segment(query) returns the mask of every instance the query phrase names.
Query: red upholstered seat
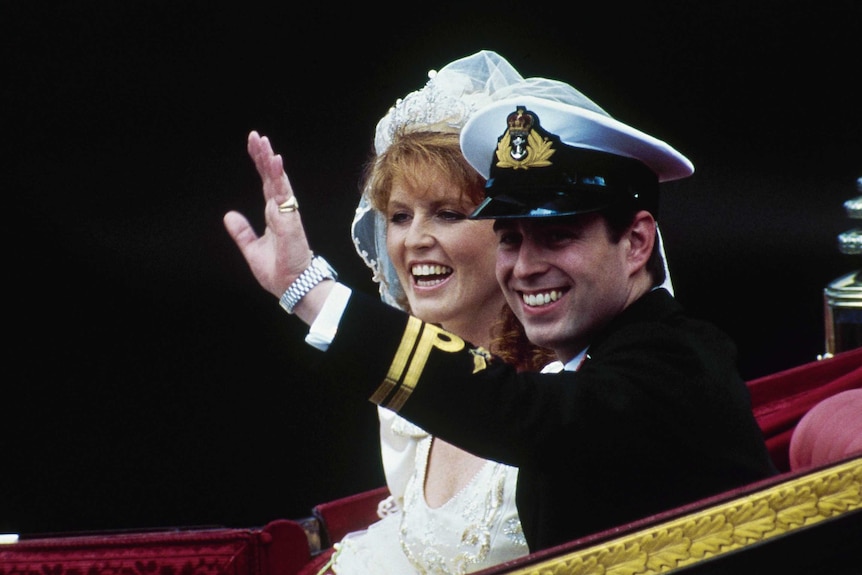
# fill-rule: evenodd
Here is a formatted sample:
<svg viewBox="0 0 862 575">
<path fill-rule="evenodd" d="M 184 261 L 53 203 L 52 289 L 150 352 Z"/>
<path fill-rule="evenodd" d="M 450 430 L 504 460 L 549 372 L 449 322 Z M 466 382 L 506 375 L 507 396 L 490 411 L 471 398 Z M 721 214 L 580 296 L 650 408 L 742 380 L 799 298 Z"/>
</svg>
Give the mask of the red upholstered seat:
<svg viewBox="0 0 862 575">
<path fill-rule="evenodd" d="M 242 529 L 228 528 L 197 529 L 79 535 L 25 539 L 17 543 L 0 546 L 0 575 L 117 575 L 122 574 L 183 575 L 285 575 L 295 573 L 311 560 L 308 537 L 302 525 L 298 522 L 280 519 L 271 522 L 263 528 Z"/>
<path fill-rule="evenodd" d="M 314 516 L 319 520 L 322 530 L 323 539 L 322 545 L 330 546 L 339 541 L 349 532 L 363 529 L 380 518 L 377 512 L 378 504 L 390 495 L 387 486 L 383 486 L 317 505 L 313 509 Z"/>
<path fill-rule="evenodd" d="M 386 486 L 376 488 L 316 505 L 313 509 L 313 515 L 318 520 L 321 531 L 322 544 L 328 546 L 315 556 L 298 571 L 295 575 L 316 575 L 319 571 L 330 559 L 334 551 L 332 545 L 342 539 L 347 533 L 363 529 L 380 518 L 377 513 L 378 504 L 390 494 Z"/>
<path fill-rule="evenodd" d="M 844 457 L 862 451 L 862 389 L 851 389 L 834 395 L 821 401 L 807 412 L 800 420 L 795 429 L 790 440 L 789 453 L 791 469 L 795 470 L 813 466 L 819 466 L 840 460 Z"/>
<path fill-rule="evenodd" d="M 753 411 L 761 429 L 774 462 L 781 472 L 790 471 L 789 444 L 796 425 L 807 412 L 824 399 L 850 389 L 862 388 L 862 348 L 856 348 L 819 361 L 815 361 L 749 381 L 748 386 L 751 394 Z"/>
</svg>

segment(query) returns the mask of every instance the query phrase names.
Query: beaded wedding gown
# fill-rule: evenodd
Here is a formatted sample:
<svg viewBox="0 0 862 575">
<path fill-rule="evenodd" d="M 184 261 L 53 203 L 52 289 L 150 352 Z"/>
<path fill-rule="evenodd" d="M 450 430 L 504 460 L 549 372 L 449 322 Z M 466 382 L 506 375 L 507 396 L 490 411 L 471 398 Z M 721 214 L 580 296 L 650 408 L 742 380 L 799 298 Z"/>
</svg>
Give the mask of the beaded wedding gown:
<svg viewBox="0 0 862 575">
<path fill-rule="evenodd" d="M 349 534 L 338 545 L 332 571 L 340 575 L 458 574 L 471 573 L 527 554 L 528 550 L 515 507 L 516 468 L 486 460 L 476 475 L 457 493 L 440 507 L 429 508 L 424 495 L 424 479 L 433 438 L 422 430 L 391 412 L 381 410 L 381 431 L 387 482 L 397 492 L 381 505 L 382 519 L 362 531 Z M 401 497 L 396 494 L 402 484 L 404 489 Z"/>
</svg>

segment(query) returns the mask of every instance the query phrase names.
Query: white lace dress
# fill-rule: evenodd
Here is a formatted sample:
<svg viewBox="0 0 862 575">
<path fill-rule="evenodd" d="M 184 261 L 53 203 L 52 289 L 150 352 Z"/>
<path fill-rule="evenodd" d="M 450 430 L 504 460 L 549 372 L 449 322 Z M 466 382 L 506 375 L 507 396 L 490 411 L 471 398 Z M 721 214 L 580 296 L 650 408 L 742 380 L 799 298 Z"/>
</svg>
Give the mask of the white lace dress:
<svg viewBox="0 0 862 575">
<path fill-rule="evenodd" d="M 422 430 L 390 412 L 381 413 L 381 436 L 384 466 L 393 497 L 381 504 L 381 513 L 388 513 L 365 530 L 348 534 L 338 545 L 332 572 L 342 575 L 464 574 L 473 572 L 528 554 L 528 549 L 522 531 L 515 504 L 516 468 L 488 461 L 464 488 L 442 506 L 432 509 L 426 503 L 424 496 L 424 481 L 432 437 Z M 397 495 L 403 484 L 403 495 Z"/>
</svg>

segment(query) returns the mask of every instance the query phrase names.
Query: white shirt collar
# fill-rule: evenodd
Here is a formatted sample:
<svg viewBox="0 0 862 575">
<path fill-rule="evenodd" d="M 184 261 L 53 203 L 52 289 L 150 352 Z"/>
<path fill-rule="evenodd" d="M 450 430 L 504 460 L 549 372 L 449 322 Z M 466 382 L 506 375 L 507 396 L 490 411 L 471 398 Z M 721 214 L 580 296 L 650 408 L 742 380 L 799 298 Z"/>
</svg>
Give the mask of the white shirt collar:
<svg viewBox="0 0 862 575">
<path fill-rule="evenodd" d="M 565 364 L 558 360 L 548 364 L 540 371 L 543 373 L 558 373 L 562 371 L 577 371 L 586 356 L 587 349 L 584 349 L 573 358 Z"/>
</svg>

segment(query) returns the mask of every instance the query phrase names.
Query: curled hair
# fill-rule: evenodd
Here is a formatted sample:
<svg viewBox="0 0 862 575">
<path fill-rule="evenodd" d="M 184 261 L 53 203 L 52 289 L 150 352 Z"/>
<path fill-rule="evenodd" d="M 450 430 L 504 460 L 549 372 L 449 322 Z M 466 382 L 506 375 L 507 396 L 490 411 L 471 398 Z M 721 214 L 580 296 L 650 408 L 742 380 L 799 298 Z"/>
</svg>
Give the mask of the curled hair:
<svg viewBox="0 0 862 575">
<path fill-rule="evenodd" d="M 514 314 L 508 304 L 503 304 L 498 320 L 492 328 L 491 353 L 502 359 L 507 363 L 513 365 L 520 371 L 539 371 L 547 364 L 557 359 L 554 353 L 549 349 L 535 345 L 527 337 L 523 325 Z"/>
<path fill-rule="evenodd" d="M 447 174 L 452 185 L 461 190 L 473 204 L 478 204 L 484 197 L 484 179 L 467 161 L 461 152 L 458 134 L 451 132 L 417 131 L 400 134 L 385 151 L 368 162 L 364 169 L 363 189 L 373 208 L 385 214 L 394 182 L 400 180 L 412 187 L 421 187 L 421 179 L 428 169 Z"/>
</svg>

